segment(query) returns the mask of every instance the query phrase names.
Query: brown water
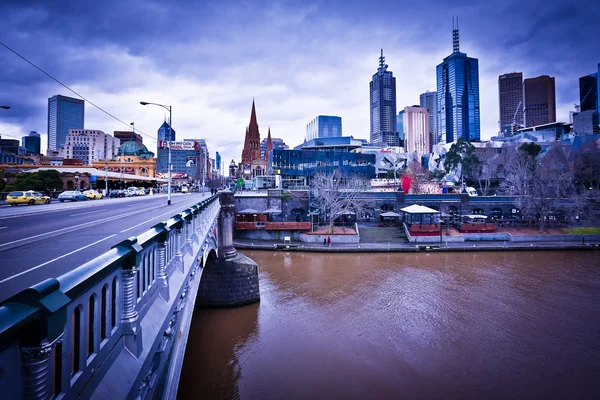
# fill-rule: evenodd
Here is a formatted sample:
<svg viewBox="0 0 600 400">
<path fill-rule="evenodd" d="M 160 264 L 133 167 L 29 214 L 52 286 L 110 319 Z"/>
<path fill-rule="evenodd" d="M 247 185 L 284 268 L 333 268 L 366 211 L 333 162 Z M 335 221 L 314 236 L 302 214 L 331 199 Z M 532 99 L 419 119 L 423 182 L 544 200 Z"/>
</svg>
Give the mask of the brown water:
<svg viewBox="0 0 600 400">
<path fill-rule="evenodd" d="M 260 265 L 261 304 L 227 310 L 197 310 L 194 315 L 179 390 L 181 399 L 480 399 L 600 399 L 600 254 L 596 252 L 541 252 L 417 254 L 337 254 L 266 252 L 244 252 Z"/>
</svg>

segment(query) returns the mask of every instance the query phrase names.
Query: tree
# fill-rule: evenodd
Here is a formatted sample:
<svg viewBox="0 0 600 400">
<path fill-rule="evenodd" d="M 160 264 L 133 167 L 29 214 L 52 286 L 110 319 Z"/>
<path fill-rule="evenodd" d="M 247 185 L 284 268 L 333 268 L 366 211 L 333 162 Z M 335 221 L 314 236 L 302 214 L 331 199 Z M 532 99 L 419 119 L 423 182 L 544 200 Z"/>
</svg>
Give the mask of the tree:
<svg viewBox="0 0 600 400">
<path fill-rule="evenodd" d="M 476 150 L 479 163 L 472 171 L 472 178 L 478 182 L 480 192 L 483 196 L 487 195 L 493 180 L 497 179 L 498 171 L 498 156 L 495 149 L 492 146 L 490 142 L 488 142 L 485 147 Z"/>
<path fill-rule="evenodd" d="M 431 178 L 431 173 L 426 169 L 416 160 L 411 161 L 406 169 L 403 174 L 404 175 L 410 177 L 410 186 L 413 194 L 422 194 L 427 193 L 427 184 Z"/>
<path fill-rule="evenodd" d="M 26 190 L 43 191 L 56 189 L 57 190 L 62 190 L 64 185 L 59 172 L 55 170 L 43 170 L 38 172 L 26 173 L 22 173 L 16 176 L 15 182 L 6 186 L 5 191 Z"/>
<path fill-rule="evenodd" d="M 462 138 L 459 138 L 450 148 L 445 157 L 444 166 L 447 172 L 457 171 L 460 165 L 460 172 L 461 178 L 468 177 L 472 175 L 473 170 L 477 168 L 479 164 L 479 160 L 475 154 L 473 145 Z"/>
<path fill-rule="evenodd" d="M 321 214 L 326 216 L 329 224 L 329 232 L 332 233 L 334 221 L 342 215 L 353 213 L 357 214 L 369 205 L 369 201 L 362 196 L 363 191 L 369 187 L 368 180 L 364 179 L 351 178 L 343 177 L 339 170 L 332 173 L 319 173 L 314 176 L 311 182 L 311 207 L 318 210 Z"/>
</svg>

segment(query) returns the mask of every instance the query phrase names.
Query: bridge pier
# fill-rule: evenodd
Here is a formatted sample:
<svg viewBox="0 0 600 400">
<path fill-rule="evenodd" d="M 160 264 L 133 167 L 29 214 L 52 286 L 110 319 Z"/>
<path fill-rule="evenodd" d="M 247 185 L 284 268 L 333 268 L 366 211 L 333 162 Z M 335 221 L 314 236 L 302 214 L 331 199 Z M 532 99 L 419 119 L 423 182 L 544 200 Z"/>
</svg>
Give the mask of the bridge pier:
<svg viewBox="0 0 600 400">
<path fill-rule="evenodd" d="M 260 301 L 258 266 L 253 260 L 237 252 L 233 245 L 233 231 L 235 202 L 233 192 L 226 190 L 220 192 L 219 200 L 221 207 L 219 218 L 218 240 L 219 256 L 214 262 L 206 265 L 203 272 L 196 302 L 196 307 L 226 308 L 249 304 Z"/>
</svg>

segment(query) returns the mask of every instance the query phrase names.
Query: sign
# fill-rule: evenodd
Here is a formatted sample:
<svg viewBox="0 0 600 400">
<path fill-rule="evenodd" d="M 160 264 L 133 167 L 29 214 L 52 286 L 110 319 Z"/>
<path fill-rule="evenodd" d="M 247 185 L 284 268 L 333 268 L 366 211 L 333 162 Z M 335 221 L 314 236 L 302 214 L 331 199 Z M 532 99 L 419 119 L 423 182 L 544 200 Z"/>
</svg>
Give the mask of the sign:
<svg viewBox="0 0 600 400">
<path fill-rule="evenodd" d="M 175 151 L 184 150 L 198 150 L 198 143 L 194 141 L 159 141 L 158 147 L 161 148 L 166 149 L 170 148 Z"/>
</svg>

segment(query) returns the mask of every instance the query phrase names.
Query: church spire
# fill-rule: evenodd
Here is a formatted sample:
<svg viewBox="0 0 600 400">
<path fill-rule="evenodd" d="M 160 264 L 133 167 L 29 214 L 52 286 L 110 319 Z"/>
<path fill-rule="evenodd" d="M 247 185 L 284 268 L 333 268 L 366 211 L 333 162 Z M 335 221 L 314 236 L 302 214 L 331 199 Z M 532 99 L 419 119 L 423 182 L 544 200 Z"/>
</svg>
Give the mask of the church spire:
<svg viewBox="0 0 600 400">
<path fill-rule="evenodd" d="M 254 98 L 253 100 L 251 114 L 249 128 L 251 129 L 254 127 L 258 128 L 257 120 L 256 115 Z"/>
<path fill-rule="evenodd" d="M 266 147 L 264 155 L 264 160 L 268 160 L 268 155 L 269 153 L 272 149 L 273 148 L 271 135 L 270 131 L 270 127 L 269 126 L 267 139 L 266 143 Z"/>
</svg>

